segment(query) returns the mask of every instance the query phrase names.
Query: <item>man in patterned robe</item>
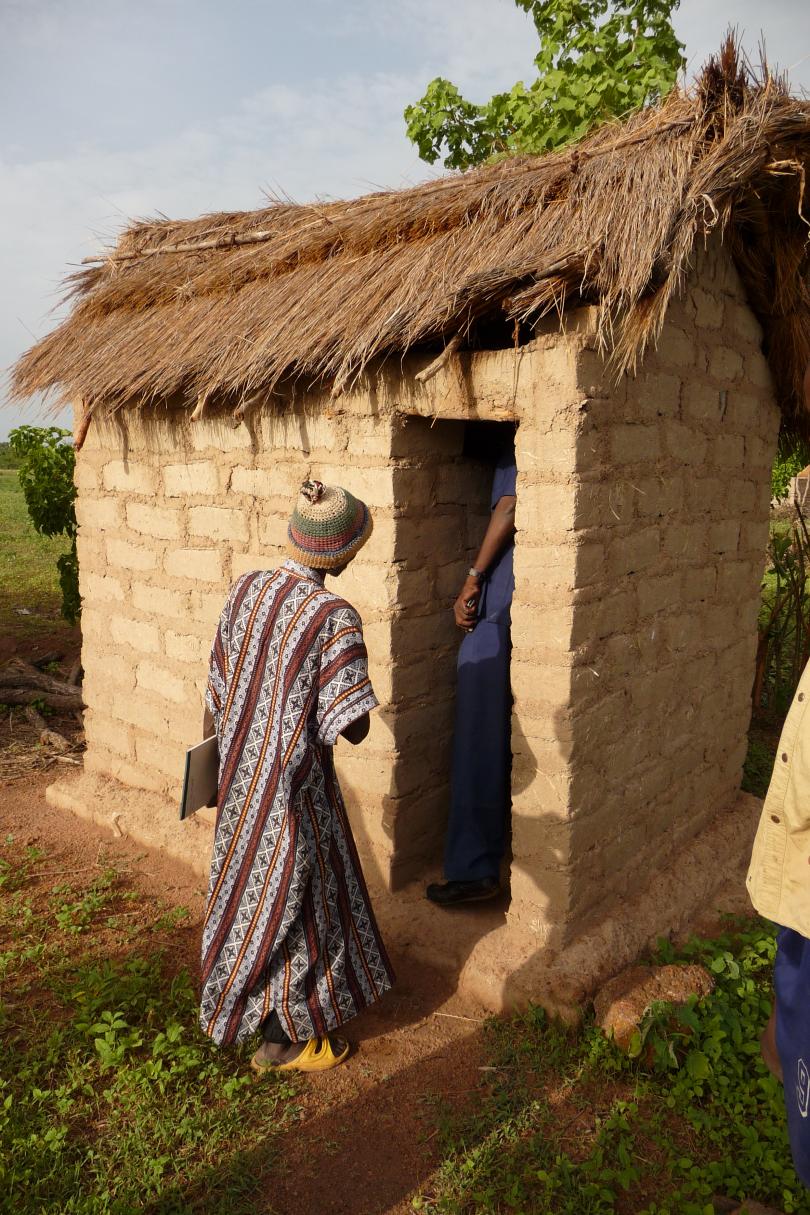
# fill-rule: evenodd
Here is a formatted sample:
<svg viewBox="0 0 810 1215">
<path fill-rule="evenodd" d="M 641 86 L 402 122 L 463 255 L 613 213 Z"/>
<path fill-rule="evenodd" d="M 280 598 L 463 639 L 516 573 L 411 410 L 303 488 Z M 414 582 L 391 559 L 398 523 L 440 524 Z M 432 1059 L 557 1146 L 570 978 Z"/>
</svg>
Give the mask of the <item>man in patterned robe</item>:
<svg viewBox="0 0 810 1215">
<path fill-rule="evenodd" d="M 333 765 L 332 750 L 341 734 L 355 744 L 367 736 L 369 711 L 378 705 L 369 678 L 360 616 L 348 603 L 324 587 L 324 571 L 339 574 L 369 537 L 372 522 L 366 506 L 343 489 L 305 481 L 287 533 L 290 557 L 276 570 L 247 573 L 233 585 L 224 606 L 212 650 L 207 694 L 206 733 L 216 731 L 220 758 L 217 815 L 207 907 L 203 928 L 201 1026 L 219 1045 L 243 1041 L 261 1029 L 265 1041 L 252 1062 L 255 1069 L 325 1070 L 345 1060 L 349 1044 L 328 1034 L 384 995 L 394 979 L 370 903 Z"/>
</svg>

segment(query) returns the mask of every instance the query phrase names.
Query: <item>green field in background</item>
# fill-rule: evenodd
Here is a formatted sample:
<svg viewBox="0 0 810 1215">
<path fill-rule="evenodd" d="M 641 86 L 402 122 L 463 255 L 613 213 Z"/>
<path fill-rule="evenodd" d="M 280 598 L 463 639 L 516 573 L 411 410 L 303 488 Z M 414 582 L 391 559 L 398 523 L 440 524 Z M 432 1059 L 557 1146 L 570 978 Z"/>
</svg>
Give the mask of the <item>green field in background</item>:
<svg viewBox="0 0 810 1215">
<path fill-rule="evenodd" d="M 35 637 L 43 631 L 64 628 L 66 633 L 71 629 L 60 615 L 61 594 L 56 564 L 58 557 L 69 550 L 69 542 L 66 537 L 47 538 L 37 534 L 30 521 L 16 470 L 0 469 L 0 635 L 23 638 Z"/>
</svg>

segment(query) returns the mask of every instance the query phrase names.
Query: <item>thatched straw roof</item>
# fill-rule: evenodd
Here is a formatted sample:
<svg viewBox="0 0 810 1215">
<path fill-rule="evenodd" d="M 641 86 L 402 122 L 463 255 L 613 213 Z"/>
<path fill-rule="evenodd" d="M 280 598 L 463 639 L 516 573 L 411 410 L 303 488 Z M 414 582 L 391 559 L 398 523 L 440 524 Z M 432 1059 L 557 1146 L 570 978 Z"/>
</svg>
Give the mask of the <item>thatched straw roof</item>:
<svg viewBox="0 0 810 1215">
<path fill-rule="evenodd" d="M 108 409 L 177 397 L 237 405 L 249 395 L 295 380 L 346 385 L 373 360 L 418 348 L 436 350 L 459 334 L 464 345 L 496 345 L 528 338 L 535 319 L 570 302 L 592 302 L 599 308 L 600 333 L 617 369 L 631 367 L 660 329 L 669 299 L 682 284 L 696 241 L 715 228 L 725 233 L 752 306 L 762 323 L 785 417 L 801 429 L 800 382 L 810 351 L 810 292 L 808 288 L 808 205 L 803 186 L 810 156 L 810 104 L 793 99 L 773 77 L 756 82 L 739 70 L 733 48 L 728 45 L 691 92 L 674 91 L 661 106 L 599 129 L 573 148 L 546 156 L 513 158 L 402 191 L 372 194 L 352 201 L 301 205 L 279 203 L 257 211 L 207 215 L 191 222 L 138 222 L 125 231 L 116 247 L 70 279 L 75 304 L 67 320 L 25 354 L 14 369 L 13 388 L 18 396 L 49 390 Z"/>
</svg>

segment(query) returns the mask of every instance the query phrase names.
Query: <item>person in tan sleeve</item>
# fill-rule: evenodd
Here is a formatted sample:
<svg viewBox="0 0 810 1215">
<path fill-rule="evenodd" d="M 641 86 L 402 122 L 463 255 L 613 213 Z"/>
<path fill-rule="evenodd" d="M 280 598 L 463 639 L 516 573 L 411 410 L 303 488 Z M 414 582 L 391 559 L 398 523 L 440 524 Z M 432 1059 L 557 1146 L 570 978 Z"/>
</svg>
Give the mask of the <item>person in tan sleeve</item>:
<svg viewBox="0 0 810 1215">
<path fill-rule="evenodd" d="M 764 802 L 747 877 L 747 888 L 753 905 L 760 914 L 779 925 L 774 973 L 774 1006 L 760 1042 L 766 1066 L 783 1082 L 789 1134 L 794 1166 L 803 1183 L 810 1188 L 810 714 L 810 662 L 803 673 L 782 730 L 770 785 Z M 810 363 L 804 374 L 805 407 L 810 411 Z"/>
</svg>

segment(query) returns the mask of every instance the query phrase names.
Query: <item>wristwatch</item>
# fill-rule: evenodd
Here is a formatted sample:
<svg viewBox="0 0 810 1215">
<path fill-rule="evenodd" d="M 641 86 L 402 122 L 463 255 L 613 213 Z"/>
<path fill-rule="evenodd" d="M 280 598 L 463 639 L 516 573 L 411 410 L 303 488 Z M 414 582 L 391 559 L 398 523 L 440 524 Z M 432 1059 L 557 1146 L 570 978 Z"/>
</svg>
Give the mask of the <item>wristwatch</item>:
<svg viewBox="0 0 810 1215">
<path fill-rule="evenodd" d="M 480 582 L 483 578 L 484 574 L 473 566 L 468 569 L 468 576 L 473 578 Z"/>
</svg>

